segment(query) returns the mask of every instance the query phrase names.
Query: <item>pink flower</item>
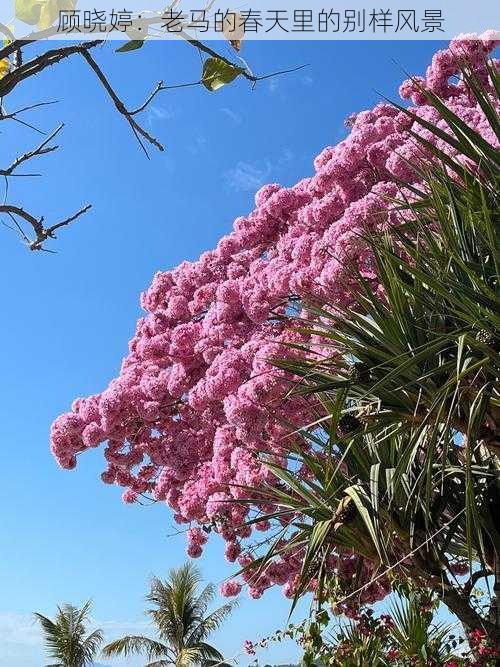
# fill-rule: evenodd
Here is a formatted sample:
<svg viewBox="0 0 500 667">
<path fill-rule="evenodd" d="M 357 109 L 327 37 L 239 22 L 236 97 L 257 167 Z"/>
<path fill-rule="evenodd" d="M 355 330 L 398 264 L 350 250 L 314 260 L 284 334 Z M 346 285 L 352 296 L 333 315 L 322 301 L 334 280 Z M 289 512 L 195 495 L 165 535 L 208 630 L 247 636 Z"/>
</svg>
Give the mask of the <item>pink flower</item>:
<svg viewBox="0 0 500 667">
<path fill-rule="evenodd" d="M 220 592 L 222 596 L 227 597 L 233 597 L 238 595 L 241 591 L 242 586 L 239 582 L 233 579 L 228 581 L 223 582 L 220 587 Z"/>
<path fill-rule="evenodd" d="M 238 559 L 247 539 L 274 527 L 264 520 L 245 526 L 250 509 L 239 502 L 249 496 L 256 499 L 251 516 L 264 512 L 257 496 L 264 485 L 278 483 L 255 453 L 264 449 L 277 465 L 286 465 L 286 424 L 300 427 L 316 419 L 314 406 L 286 395 L 294 377 L 285 370 L 277 370 L 270 361 L 275 357 L 292 358 L 296 352 L 288 344 L 311 346 L 312 354 L 326 351 L 321 337 L 290 333 L 280 316 L 299 310 L 302 297 L 349 306 L 358 287 L 349 273 L 353 264 L 382 298 L 372 254 L 362 239 L 365 232 L 385 232 L 401 222 L 388 202 L 397 192 L 395 179 L 419 180 L 413 166 L 421 151 L 408 130 L 419 134 L 458 161 L 465 159 L 406 114 L 385 103 L 351 116 L 349 136 L 335 146 L 327 146 L 315 160 L 312 173 L 291 187 L 269 184 L 256 193 L 254 209 L 234 221 L 233 230 L 194 262 L 183 262 L 171 271 L 156 273 L 149 288 L 140 297 L 145 316 L 140 318 L 119 374 L 102 393 L 74 401 L 71 411 L 57 418 L 51 428 L 51 450 L 60 467 L 74 469 L 78 454 L 103 443 L 106 462 L 102 482 L 124 486 L 126 503 L 145 491 L 169 505 L 178 524 L 194 524 L 188 531 L 188 554 L 199 558 L 207 537 L 201 526 L 208 526 L 227 542 L 226 557 L 231 562 Z M 428 103 L 424 88 L 438 94 L 452 111 L 498 149 L 498 143 L 464 81 L 454 77 L 458 70 L 457 56 L 467 55 L 475 74 L 488 85 L 483 57 L 495 47 L 499 35 L 490 33 L 480 36 L 461 36 L 435 55 L 425 75 L 402 83 L 400 94 L 411 101 L 413 113 L 422 121 L 440 122 L 439 115 Z M 241 577 L 250 584 L 249 595 L 258 599 L 270 585 L 281 585 L 285 595 L 293 596 L 302 553 L 293 552 L 277 560 L 257 583 L 246 573 Z M 369 573 L 371 565 L 345 553 L 332 557 L 332 568 L 340 580 L 348 583 L 361 565 Z M 391 587 L 385 579 L 363 589 L 361 604 L 384 599 Z M 278 519 L 284 527 L 293 519 L 285 516 Z M 304 467 L 299 473 L 305 478 L 310 473 Z"/>
<path fill-rule="evenodd" d="M 457 562 L 459 561 L 450 564 L 450 569 L 452 573 L 458 576 L 462 576 L 467 574 L 470 569 L 469 563 L 466 561 Z"/>
<path fill-rule="evenodd" d="M 197 558 L 201 556 L 203 551 L 201 546 L 196 544 L 189 544 L 186 550 L 187 554 L 192 558 Z"/>
<path fill-rule="evenodd" d="M 225 549 L 225 555 L 226 559 L 230 562 L 235 562 L 241 552 L 241 545 L 237 542 L 228 542 Z"/>
<path fill-rule="evenodd" d="M 247 654 L 251 655 L 255 655 L 256 651 L 255 650 L 255 645 L 250 640 L 246 640 L 244 643 L 244 649 Z"/>
<path fill-rule="evenodd" d="M 187 535 L 188 539 L 188 544 L 199 546 L 203 546 L 208 540 L 206 533 L 199 527 L 189 528 Z"/>
<path fill-rule="evenodd" d="M 138 494 L 134 491 L 130 489 L 127 489 L 122 495 L 122 499 L 125 503 L 129 503 L 129 504 L 133 503 L 137 500 Z"/>
</svg>

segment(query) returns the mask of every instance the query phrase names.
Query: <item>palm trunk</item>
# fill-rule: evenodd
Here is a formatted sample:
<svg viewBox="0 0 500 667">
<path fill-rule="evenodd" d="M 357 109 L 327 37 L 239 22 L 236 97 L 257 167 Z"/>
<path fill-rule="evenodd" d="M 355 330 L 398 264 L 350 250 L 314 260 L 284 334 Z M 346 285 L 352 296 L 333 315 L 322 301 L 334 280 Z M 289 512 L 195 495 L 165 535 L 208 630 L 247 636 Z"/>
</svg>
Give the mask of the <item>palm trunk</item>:
<svg viewBox="0 0 500 667">
<path fill-rule="evenodd" d="M 488 620 L 482 619 L 471 606 L 467 595 L 467 599 L 454 588 L 451 587 L 443 592 L 442 599 L 450 610 L 462 623 L 467 632 L 469 632 L 474 629 L 480 629 L 484 631 L 489 640 L 492 645 L 496 646 L 500 645 L 500 624 L 491 622 L 491 616 Z M 495 611 L 498 619 L 498 610 L 495 606 Z"/>
</svg>

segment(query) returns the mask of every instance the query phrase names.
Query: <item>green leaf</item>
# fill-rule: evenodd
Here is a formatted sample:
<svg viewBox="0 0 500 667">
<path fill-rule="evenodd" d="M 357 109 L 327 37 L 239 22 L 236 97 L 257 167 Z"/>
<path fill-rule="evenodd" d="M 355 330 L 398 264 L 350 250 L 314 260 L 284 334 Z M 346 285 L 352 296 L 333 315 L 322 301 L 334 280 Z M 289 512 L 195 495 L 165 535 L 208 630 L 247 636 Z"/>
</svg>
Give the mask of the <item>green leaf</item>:
<svg viewBox="0 0 500 667">
<path fill-rule="evenodd" d="M 128 42 L 124 44 L 120 47 L 115 50 L 121 53 L 133 51 L 141 48 L 144 44 L 145 40 L 143 39 L 133 39 Z"/>
<path fill-rule="evenodd" d="M 39 22 L 42 4 L 39 0 L 15 0 L 15 17 L 21 21 L 30 25 L 35 25 Z"/>
<path fill-rule="evenodd" d="M 53 25 L 60 11 L 66 11 L 73 10 L 77 4 L 77 0 L 15 0 L 15 17 L 21 21 L 30 25 L 37 25 L 40 30 L 46 29 Z"/>
<path fill-rule="evenodd" d="M 54 22 L 58 15 L 60 9 L 58 0 L 45 0 L 41 5 L 40 10 L 40 14 L 38 22 L 38 29 L 43 30 L 49 28 Z"/>
<path fill-rule="evenodd" d="M 244 72 L 244 69 L 235 66 L 219 58 L 209 58 L 204 62 L 203 71 L 201 82 L 209 91 L 213 92 L 221 88 L 225 85 L 231 82 Z"/>
<path fill-rule="evenodd" d="M 135 27 L 131 27 L 126 30 L 126 35 L 130 41 L 126 42 L 116 49 L 116 52 L 121 52 L 121 53 L 133 51 L 140 49 L 144 44 L 147 37 L 147 31 Z"/>
</svg>

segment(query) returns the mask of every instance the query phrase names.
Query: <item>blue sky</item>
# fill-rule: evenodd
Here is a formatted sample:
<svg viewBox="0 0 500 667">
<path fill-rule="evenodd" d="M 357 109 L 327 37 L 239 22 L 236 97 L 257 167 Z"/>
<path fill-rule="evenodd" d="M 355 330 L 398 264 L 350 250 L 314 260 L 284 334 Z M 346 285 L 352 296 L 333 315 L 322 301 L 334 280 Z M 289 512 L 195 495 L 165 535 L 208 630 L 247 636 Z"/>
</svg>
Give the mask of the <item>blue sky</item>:
<svg viewBox="0 0 500 667">
<path fill-rule="evenodd" d="M 420 74 L 440 44 L 432 42 L 247 43 L 242 54 L 258 74 L 309 63 L 308 69 L 261 83 L 253 91 L 243 80 L 213 95 L 201 88 L 168 91 L 157 97 L 144 118 L 145 125 L 166 145 L 166 152 L 146 160 L 123 119 L 119 117 L 83 61 L 66 61 L 17 90 L 11 108 L 58 98 L 59 104 L 40 110 L 29 119 L 48 132 L 64 119 L 60 151 L 37 161 L 44 178 L 11 180 L 9 199 L 54 222 L 90 201 L 94 209 L 50 245 L 58 254 L 30 254 L 9 229 L 0 228 L 0 286 L 4 317 L 0 333 L 1 364 L 0 441 L 2 528 L 0 532 L 0 667 L 32 667 L 43 664 L 43 651 L 30 615 L 34 610 L 51 615 L 58 603 L 94 600 L 94 617 L 110 639 L 126 632 L 144 632 L 143 599 L 150 573 L 162 575 L 185 560 L 184 535 L 178 535 L 166 506 L 132 507 L 121 504 L 119 489 L 103 485 L 98 478 L 103 466 L 99 449 L 81 458 L 76 472 L 59 471 L 48 450 L 49 423 L 77 397 L 100 391 L 115 376 L 140 313 L 138 297 L 156 270 L 169 268 L 214 246 L 219 237 L 230 230 L 233 219 L 251 209 L 255 190 L 267 181 L 289 185 L 311 173 L 313 157 L 326 145 L 338 142 L 346 133 L 342 122 L 350 113 L 372 106 L 382 93 L 394 99 L 404 69 Z M 158 79 L 173 84 L 199 79 L 199 53 L 184 44 L 151 43 L 138 53 L 114 54 L 111 46 L 95 53 L 115 86 L 132 106 L 140 102 Z M 275 590 L 256 602 L 246 598 L 216 641 L 228 657 L 239 655 L 243 641 L 267 635 L 286 622 L 289 603 Z M 0 138 L 0 167 L 40 140 L 36 134 L 18 125 L 2 123 Z M 221 544 L 212 543 L 199 563 L 207 579 L 220 583 L 233 569 L 223 560 Z M 263 663 L 295 661 L 299 651 L 292 645 L 278 645 L 262 657 Z M 115 663 L 138 667 L 141 660 Z"/>
</svg>

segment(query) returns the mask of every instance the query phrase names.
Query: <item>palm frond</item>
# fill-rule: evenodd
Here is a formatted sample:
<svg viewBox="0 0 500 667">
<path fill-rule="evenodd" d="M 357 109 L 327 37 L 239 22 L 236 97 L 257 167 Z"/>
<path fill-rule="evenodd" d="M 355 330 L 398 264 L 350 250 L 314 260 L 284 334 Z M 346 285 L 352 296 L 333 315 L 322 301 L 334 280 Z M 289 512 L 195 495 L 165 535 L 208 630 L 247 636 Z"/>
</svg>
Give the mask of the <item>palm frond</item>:
<svg viewBox="0 0 500 667">
<path fill-rule="evenodd" d="M 150 604 L 147 612 L 158 632 L 159 641 L 140 636 L 128 636 L 111 643 L 103 649 L 103 655 L 128 655 L 132 653 L 142 653 L 146 655 L 152 667 L 175 663 L 179 667 L 185 667 L 210 661 L 220 662 L 224 658 L 215 648 L 204 641 L 213 632 L 220 627 L 234 607 L 236 603 L 229 603 L 207 614 L 208 607 L 215 595 L 215 588 L 211 583 L 198 592 L 201 576 L 198 569 L 189 562 L 176 570 L 170 570 L 165 580 L 155 577 L 151 578 L 150 589 L 146 599 Z"/>
<path fill-rule="evenodd" d="M 236 600 L 232 602 L 228 603 L 211 612 L 206 616 L 201 618 L 198 623 L 187 637 L 186 645 L 197 644 L 202 641 L 220 628 L 224 622 L 238 604 Z"/>
<path fill-rule="evenodd" d="M 145 654 L 149 660 L 156 658 L 162 658 L 167 654 L 168 648 L 162 643 L 144 636 L 126 636 L 106 645 L 102 650 L 102 654 L 106 657 L 111 657 L 117 655 L 121 655 L 125 657 L 135 654 Z"/>
<path fill-rule="evenodd" d="M 395 626 L 391 630 L 391 639 L 394 647 L 398 649 L 402 655 L 419 660 L 425 663 L 432 659 L 443 663 L 452 657 L 450 653 L 447 640 L 453 629 L 453 625 L 440 622 L 435 622 L 433 610 L 425 609 L 424 596 L 413 592 L 403 598 L 395 598 L 389 611 Z"/>
<path fill-rule="evenodd" d="M 195 607 L 201 615 L 204 615 L 207 610 L 209 606 L 213 601 L 216 596 L 216 590 L 213 584 L 209 583 L 204 587 L 202 591 L 197 598 L 194 603 Z"/>
</svg>

